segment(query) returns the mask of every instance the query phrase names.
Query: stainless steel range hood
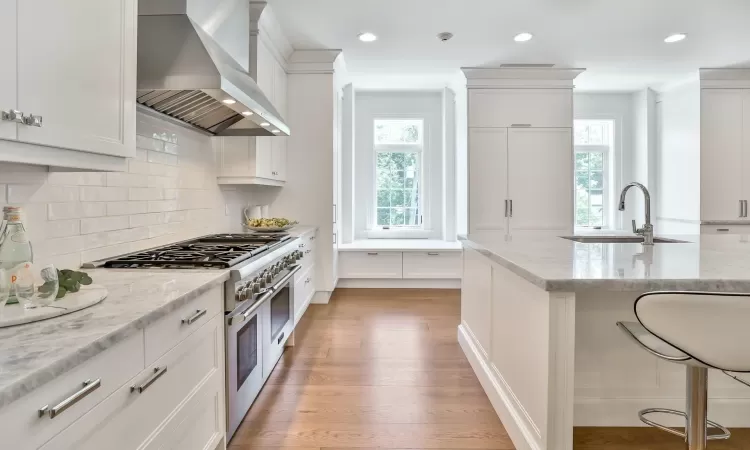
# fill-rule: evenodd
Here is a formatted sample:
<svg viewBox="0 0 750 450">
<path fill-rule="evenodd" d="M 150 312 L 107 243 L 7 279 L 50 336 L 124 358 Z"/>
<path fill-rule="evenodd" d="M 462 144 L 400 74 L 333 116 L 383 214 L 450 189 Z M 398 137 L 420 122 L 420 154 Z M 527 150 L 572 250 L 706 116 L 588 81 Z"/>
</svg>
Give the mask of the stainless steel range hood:
<svg viewBox="0 0 750 450">
<path fill-rule="evenodd" d="M 217 136 L 289 136 L 290 130 L 275 108 L 262 92 L 251 75 L 198 24 L 188 16 L 186 2 L 170 0 L 150 0 L 166 5 L 158 14 L 140 15 L 138 22 L 138 60 L 137 103 Z M 244 36 L 240 30 L 236 39 L 250 39 L 249 30 L 245 30 Z M 170 6 L 176 3 L 184 5 L 176 10 Z"/>
</svg>

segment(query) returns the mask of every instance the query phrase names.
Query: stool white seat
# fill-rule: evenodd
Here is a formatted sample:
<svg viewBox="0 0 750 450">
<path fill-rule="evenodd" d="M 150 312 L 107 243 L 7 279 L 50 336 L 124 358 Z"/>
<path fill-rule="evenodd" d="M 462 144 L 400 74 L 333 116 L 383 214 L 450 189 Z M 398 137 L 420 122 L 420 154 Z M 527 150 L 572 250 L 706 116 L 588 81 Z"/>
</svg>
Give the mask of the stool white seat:
<svg viewBox="0 0 750 450">
<path fill-rule="evenodd" d="M 747 325 L 750 318 L 750 294 L 690 292 L 654 292 L 641 295 L 636 301 L 634 307 L 637 322 L 617 322 L 618 327 L 637 344 L 650 353 L 662 359 L 686 366 L 687 387 L 686 412 L 651 407 L 638 413 L 643 422 L 685 438 L 688 450 L 705 450 L 708 440 L 729 438 L 730 434 L 726 428 L 707 419 L 707 385 L 708 367 L 727 372 L 750 372 L 750 353 L 745 345 L 750 339 L 750 329 Z M 683 433 L 648 420 L 645 416 L 652 413 L 678 414 L 686 418 L 686 427 Z M 708 435 L 708 425 L 721 430 L 720 434 Z"/>
</svg>

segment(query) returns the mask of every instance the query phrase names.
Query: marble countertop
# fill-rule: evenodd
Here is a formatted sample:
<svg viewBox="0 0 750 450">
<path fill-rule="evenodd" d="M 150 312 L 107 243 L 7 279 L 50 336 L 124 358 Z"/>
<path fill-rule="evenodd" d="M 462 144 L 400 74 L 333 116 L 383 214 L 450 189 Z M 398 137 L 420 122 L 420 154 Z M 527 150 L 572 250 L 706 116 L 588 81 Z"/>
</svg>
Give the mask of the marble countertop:
<svg viewBox="0 0 750 450">
<path fill-rule="evenodd" d="M 599 289 L 621 291 L 676 290 L 736 292 L 750 292 L 750 238 L 746 235 L 674 235 L 656 236 L 687 241 L 689 243 L 658 243 L 650 248 L 639 243 L 580 243 L 560 238 L 558 235 L 506 236 L 502 233 L 481 232 L 459 237 L 464 246 L 475 249 L 496 263 L 508 269 L 544 290 L 573 292 L 590 289 Z"/>
<path fill-rule="evenodd" d="M 135 333 L 213 287 L 222 283 L 228 278 L 229 270 L 157 270 L 93 269 L 87 271 L 98 285 L 104 285 L 108 290 L 108 297 L 102 302 L 89 308 L 53 319 L 0 329 L 0 408 L 12 402 Z"/>
</svg>

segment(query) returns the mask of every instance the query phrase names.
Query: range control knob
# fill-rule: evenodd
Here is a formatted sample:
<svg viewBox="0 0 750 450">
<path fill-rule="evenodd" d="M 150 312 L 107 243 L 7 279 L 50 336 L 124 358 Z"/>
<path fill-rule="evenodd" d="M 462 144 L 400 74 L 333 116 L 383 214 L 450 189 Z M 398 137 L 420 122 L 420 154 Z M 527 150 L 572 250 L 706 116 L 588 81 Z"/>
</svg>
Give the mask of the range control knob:
<svg viewBox="0 0 750 450">
<path fill-rule="evenodd" d="M 269 272 L 266 273 L 265 278 L 266 283 L 270 283 L 273 281 L 273 277 L 274 277 L 273 273 L 269 271 Z"/>
</svg>

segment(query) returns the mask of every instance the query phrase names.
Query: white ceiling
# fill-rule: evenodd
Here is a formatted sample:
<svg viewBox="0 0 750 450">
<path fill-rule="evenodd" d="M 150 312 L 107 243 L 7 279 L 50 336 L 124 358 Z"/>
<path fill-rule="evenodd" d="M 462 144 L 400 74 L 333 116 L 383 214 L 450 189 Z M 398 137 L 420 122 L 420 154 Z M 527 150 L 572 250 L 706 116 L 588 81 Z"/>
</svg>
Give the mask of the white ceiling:
<svg viewBox="0 0 750 450">
<path fill-rule="evenodd" d="M 589 69 L 575 83 L 583 90 L 614 91 L 631 91 L 649 86 L 657 88 L 694 75 L 697 68 L 746 64 L 750 59 L 750 0 L 373 0 L 269 0 L 294 48 L 343 48 L 348 70 L 357 73 L 402 73 L 419 74 L 452 72 L 463 66 L 490 66 L 502 63 L 552 63 Z M 688 40 L 675 44 L 665 44 L 662 39 L 675 32 L 688 33 Z M 361 31 L 371 31 L 380 37 L 375 43 L 362 43 L 356 38 Z M 535 35 L 532 41 L 520 44 L 513 41 L 513 36 L 523 30 Z M 448 30 L 456 36 L 449 42 L 440 42 L 435 35 Z"/>
</svg>

